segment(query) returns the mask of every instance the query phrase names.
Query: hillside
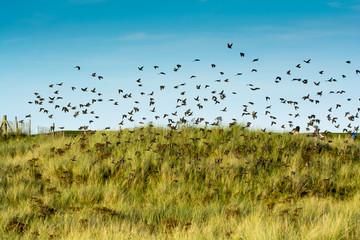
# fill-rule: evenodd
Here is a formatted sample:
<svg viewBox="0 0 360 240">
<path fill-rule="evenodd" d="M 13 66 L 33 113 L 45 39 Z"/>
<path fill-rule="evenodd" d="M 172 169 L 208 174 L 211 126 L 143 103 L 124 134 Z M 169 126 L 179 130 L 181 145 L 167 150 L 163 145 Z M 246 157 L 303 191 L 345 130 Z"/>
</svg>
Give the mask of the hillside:
<svg viewBox="0 0 360 240">
<path fill-rule="evenodd" d="M 360 239 L 360 144 L 344 136 L 329 135 L 324 141 L 303 134 L 294 136 L 288 134 L 268 133 L 252 130 L 237 125 L 230 128 L 197 128 L 189 126 L 174 130 L 150 127 L 127 129 L 116 132 L 89 132 L 75 136 L 57 136 L 9 137 L 0 139 L 0 239 L 233 239 Z"/>
</svg>

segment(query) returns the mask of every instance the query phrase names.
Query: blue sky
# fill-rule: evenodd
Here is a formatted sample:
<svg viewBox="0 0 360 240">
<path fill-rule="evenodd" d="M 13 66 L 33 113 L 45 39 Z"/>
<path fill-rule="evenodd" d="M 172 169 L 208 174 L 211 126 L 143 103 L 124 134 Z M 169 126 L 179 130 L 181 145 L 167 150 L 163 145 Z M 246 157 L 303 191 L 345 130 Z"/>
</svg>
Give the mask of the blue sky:
<svg viewBox="0 0 360 240">
<path fill-rule="evenodd" d="M 286 1 L 187 0 L 183 1 L 129 1 L 95 0 L 13 1 L 3 0 L 0 12 L 0 110 L 12 120 L 16 115 L 20 119 L 31 113 L 34 126 L 50 126 L 53 122 L 68 129 L 75 129 L 81 125 L 86 125 L 91 117 L 81 115 L 76 119 L 55 109 L 53 105 L 44 103 L 44 107 L 55 117 L 49 120 L 48 115 L 39 112 L 39 107 L 26 103 L 35 99 L 34 92 L 38 92 L 45 98 L 56 96 L 52 93 L 58 88 L 64 99 L 58 101 L 58 105 L 86 103 L 96 94 L 80 92 L 81 87 L 97 88 L 97 92 L 103 93 L 104 103 L 94 104 L 91 108 L 101 117 L 89 125 L 94 129 L 102 129 L 108 126 L 117 127 L 122 115 L 131 110 L 135 100 L 139 101 L 140 111 L 134 119 L 145 117 L 149 120 L 154 117 L 148 105 L 149 98 L 138 93 L 155 91 L 155 103 L 158 115 L 188 109 L 175 107 L 180 91 L 172 89 L 175 85 L 186 82 L 186 96 L 189 105 L 194 111 L 194 116 L 202 116 L 211 121 L 220 114 L 228 121 L 235 117 L 239 122 L 253 121 L 248 115 L 242 118 L 243 104 L 253 101 L 255 106 L 249 106 L 249 112 L 256 111 L 259 115 L 252 125 L 270 129 L 268 116 L 264 116 L 265 106 L 272 105 L 272 113 L 279 121 L 271 129 L 282 130 L 280 126 L 290 120 L 305 129 L 308 115 L 315 112 L 322 121 L 319 127 L 333 131 L 341 131 L 349 122 L 344 117 L 344 112 L 349 111 L 355 115 L 359 106 L 358 91 L 360 76 L 355 74 L 355 69 L 360 69 L 360 33 L 358 25 L 360 21 L 360 0 L 338 1 L 304 1 L 290 3 Z M 202 102 L 204 109 L 198 111 L 194 97 L 211 97 L 203 87 L 208 83 L 211 89 L 225 90 L 227 97 L 219 106 L 210 102 Z M 339 102 L 343 106 L 332 114 L 340 119 L 341 129 L 336 129 L 326 121 L 327 109 Z M 299 102 L 301 116 L 295 119 L 290 116 L 291 106 L 280 104 L 279 97 Z M 317 105 L 302 101 L 301 97 L 309 93 L 315 100 L 317 90 L 325 92 Z M 119 88 L 134 95 L 133 99 L 124 99 L 116 93 Z M 292 81 L 292 78 L 308 78 L 310 83 L 306 85 Z M 346 94 L 329 96 L 328 91 L 346 89 Z M 250 91 L 247 83 L 261 87 L 260 91 Z M 63 82 L 63 86 L 51 90 L 48 85 Z M 105 77 L 100 81 L 90 76 L 94 72 Z M 178 64 L 182 64 L 182 69 L 175 73 L 171 70 Z M 229 78 L 229 83 L 218 83 L 213 80 Z M 335 77 L 339 81 L 331 84 L 324 80 Z M 112 98 L 119 101 L 119 107 L 107 101 Z M 277 75 L 284 79 L 278 84 L 273 83 Z M 137 87 L 137 78 L 142 78 L 143 87 Z M 195 85 L 202 83 L 202 89 L 196 92 Z M 316 88 L 312 81 L 321 81 L 320 87 Z M 226 43 L 233 43 L 233 49 L 227 49 Z M 305 64 L 302 60 L 311 58 L 311 64 Z M 245 58 L 240 58 L 239 52 L 247 53 Z M 265 96 L 272 96 L 269 102 L 264 101 Z M 160 92 L 159 85 L 166 85 L 165 89 Z M 125 121 L 125 127 L 136 124 Z M 294 67 L 299 63 L 303 66 L 300 70 Z M 82 66 L 80 71 L 73 69 L 77 65 Z M 210 68 L 211 62 L 217 65 L 215 69 Z M 77 86 L 77 91 L 71 91 L 71 86 Z M 144 66 L 144 71 L 137 70 L 138 66 Z M 293 74 L 289 76 L 285 73 L 291 69 Z M 157 70 L 153 69 L 154 64 L 161 67 Z M 255 58 L 260 58 L 259 62 L 251 62 Z M 165 76 L 159 75 L 161 71 L 167 72 Z M 242 76 L 234 76 L 238 72 L 243 72 Z M 258 69 L 255 74 L 250 71 L 254 68 Z M 228 112 L 220 112 L 225 106 Z M 192 62 L 198 57 L 201 62 Z M 323 76 L 317 73 L 324 69 Z M 353 126 L 359 125 L 356 118 Z M 346 60 L 351 60 L 351 64 L 345 64 Z M 191 75 L 196 75 L 196 79 L 190 79 Z M 220 75 L 220 70 L 226 74 Z M 236 91 L 236 96 L 230 93 Z"/>
</svg>

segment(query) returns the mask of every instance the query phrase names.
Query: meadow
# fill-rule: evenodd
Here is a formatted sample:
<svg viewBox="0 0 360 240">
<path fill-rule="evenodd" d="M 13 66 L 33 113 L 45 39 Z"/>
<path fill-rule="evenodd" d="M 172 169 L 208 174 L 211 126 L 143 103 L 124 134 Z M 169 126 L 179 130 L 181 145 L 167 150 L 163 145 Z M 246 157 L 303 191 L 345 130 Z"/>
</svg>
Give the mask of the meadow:
<svg viewBox="0 0 360 240">
<path fill-rule="evenodd" d="M 345 135 L 328 135 L 324 141 L 306 134 L 292 135 L 285 133 L 268 133 L 236 125 L 207 128 L 184 126 L 176 130 L 151 126 L 115 131 L 89 131 L 85 134 L 20 136 L 0 137 L 0 239 L 299 239 L 360 239 L 360 146 L 358 140 L 353 140 Z"/>
</svg>

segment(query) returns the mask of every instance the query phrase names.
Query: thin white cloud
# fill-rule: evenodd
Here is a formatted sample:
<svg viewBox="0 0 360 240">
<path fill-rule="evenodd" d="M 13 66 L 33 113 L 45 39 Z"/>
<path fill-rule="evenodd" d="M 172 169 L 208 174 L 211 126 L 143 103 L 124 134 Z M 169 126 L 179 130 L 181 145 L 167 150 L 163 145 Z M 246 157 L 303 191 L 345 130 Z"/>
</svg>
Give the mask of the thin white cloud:
<svg viewBox="0 0 360 240">
<path fill-rule="evenodd" d="M 330 22 L 326 22 L 324 25 L 324 19 L 320 20 L 302 20 L 291 26 L 286 26 L 266 25 L 262 25 L 247 27 L 243 27 L 239 30 L 252 36 L 252 34 L 256 34 L 270 39 L 284 41 L 302 40 L 317 39 L 336 36 L 359 36 L 360 33 L 356 32 L 351 25 L 347 28 L 341 27 L 343 25 Z"/>
<path fill-rule="evenodd" d="M 334 31 L 329 30 L 325 31 L 320 31 L 313 29 L 315 30 L 305 30 L 281 33 L 273 33 L 268 35 L 271 36 L 276 39 L 281 40 L 287 41 L 298 40 L 307 40 L 312 39 L 329 37 L 341 35 L 345 35 L 352 34 L 352 32 L 346 31 L 338 31 L 334 30 Z"/>
<path fill-rule="evenodd" d="M 92 4 L 102 2 L 108 1 L 106 0 L 69 0 L 70 3 L 75 4 L 81 5 L 88 4 Z"/>
<path fill-rule="evenodd" d="M 354 5 L 349 7 L 354 10 L 358 10 L 359 12 L 360 8 L 360 3 L 359 5 Z"/>
<path fill-rule="evenodd" d="M 8 39 L 1 42 L 4 44 L 9 44 L 19 42 L 25 39 L 19 38 L 14 38 L 12 39 Z"/>
<path fill-rule="evenodd" d="M 143 32 L 137 32 L 135 33 L 125 34 L 120 36 L 108 37 L 103 37 L 89 36 L 70 38 L 66 38 L 66 40 L 73 41 L 90 41 L 101 42 L 106 41 L 104 42 L 124 41 L 135 41 L 156 40 L 161 40 L 168 39 L 174 37 L 174 34 L 150 34 Z"/>
<path fill-rule="evenodd" d="M 332 1 L 334 2 L 327 2 L 327 5 L 331 7 L 332 8 L 340 8 L 345 9 L 360 10 L 360 4 L 354 4 L 354 2 L 352 1 L 342 2 L 336 1 Z"/>
<path fill-rule="evenodd" d="M 43 24 L 54 20 L 58 18 L 57 17 L 52 15 L 47 14 L 42 12 L 37 11 L 33 13 L 32 16 L 25 18 L 21 19 L 21 21 L 34 25 Z"/>
<path fill-rule="evenodd" d="M 328 2 L 327 5 L 333 8 L 337 8 L 342 7 L 342 4 L 339 2 Z"/>
<path fill-rule="evenodd" d="M 140 40 L 157 40 L 166 39 L 172 37 L 172 35 L 168 34 L 149 34 L 142 32 L 136 32 L 138 33 L 134 33 L 121 36 L 116 39 L 117 40 L 125 41 Z"/>
</svg>

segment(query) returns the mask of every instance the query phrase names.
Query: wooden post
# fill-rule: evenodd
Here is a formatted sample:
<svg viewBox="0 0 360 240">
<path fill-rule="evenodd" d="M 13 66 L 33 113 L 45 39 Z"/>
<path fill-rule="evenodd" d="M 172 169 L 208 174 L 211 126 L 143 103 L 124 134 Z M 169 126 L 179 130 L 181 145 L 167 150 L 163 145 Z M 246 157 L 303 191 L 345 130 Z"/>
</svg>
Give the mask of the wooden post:
<svg viewBox="0 0 360 240">
<path fill-rule="evenodd" d="M 6 135 L 10 129 L 12 131 L 11 127 L 8 122 L 7 120 L 7 116 L 5 115 L 3 115 L 3 120 L 0 126 L 0 130 L 1 128 L 2 130 Z"/>
<path fill-rule="evenodd" d="M 18 123 L 16 115 L 15 117 L 15 123 L 16 133 L 18 133 L 19 128 L 18 127 Z"/>
<path fill-rule="evenodd" d="M 8 131 L 7 124 L 7 117 L 8 116 L 4 115 L 3 116 L 2 126 L 5 134 L 7 134 L 7 129 Z"/>
<path fill-rule="evenodd" d="M 5 114 L 3 117 L 3 120 L 0 125 L 0 132 L 2 135 L 5 131 L 4 132 L 5 125 L 4 127 Z"/>
<path fill-rule="evenodd" d="M 28 135 L 31 136 L 31 120 L 29 120 L 29 124 Z"/>
</svg>

